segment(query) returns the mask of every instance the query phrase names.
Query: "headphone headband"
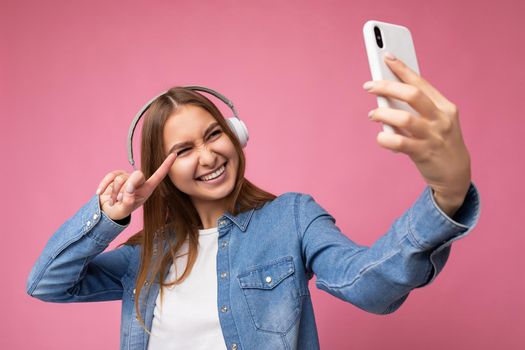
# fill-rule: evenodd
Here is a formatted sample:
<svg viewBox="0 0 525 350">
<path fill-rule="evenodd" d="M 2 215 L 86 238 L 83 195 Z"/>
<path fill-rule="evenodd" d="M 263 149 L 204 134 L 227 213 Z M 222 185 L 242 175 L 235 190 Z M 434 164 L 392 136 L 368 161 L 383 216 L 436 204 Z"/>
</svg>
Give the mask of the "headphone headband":
<svg viewBox="0 0 525 350">
<path fill-rule="evenodd" d="M 161 96 L 167 93 L 169 91 L 164 91 L 163 93 L 159 94 L 147 102 L 135 116 L 129 129 L 128 136 L 128 160 L 136 171 L 135 163 L 133 157 L 132 143 L 133 137 L 134 132 L 139 120 L 155 100 Z M 233 112 L 236 119 L 245 127 L 243 122 L 240 119 L 237 114 L 237 112 L 232 102 L 224 96 L 216 91 L 209 88 L 204 87 L 200 86 L 184 86 L 182 87 L 190 90 L 206 92 L 216 97 L 225 103 Z M 230 120 L 234 118 L 228 118 L 229 124 L 232 123 Z"/>
</svg>

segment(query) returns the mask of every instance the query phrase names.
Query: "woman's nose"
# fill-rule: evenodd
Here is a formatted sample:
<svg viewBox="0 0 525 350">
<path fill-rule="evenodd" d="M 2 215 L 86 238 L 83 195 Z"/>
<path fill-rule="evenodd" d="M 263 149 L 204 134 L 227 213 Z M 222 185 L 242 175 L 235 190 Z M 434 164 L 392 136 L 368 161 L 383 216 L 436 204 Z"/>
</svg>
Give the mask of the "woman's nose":
<svg viewBox="0 0 525 350">
<path fill-rule="evenodd" d="M 199 149 L 199 162 L 202 164 L 214 163 L 216 157 L 215 152 L 211 149 L 209 145 L 205 144 L 203 144 Z"/>
</svg>

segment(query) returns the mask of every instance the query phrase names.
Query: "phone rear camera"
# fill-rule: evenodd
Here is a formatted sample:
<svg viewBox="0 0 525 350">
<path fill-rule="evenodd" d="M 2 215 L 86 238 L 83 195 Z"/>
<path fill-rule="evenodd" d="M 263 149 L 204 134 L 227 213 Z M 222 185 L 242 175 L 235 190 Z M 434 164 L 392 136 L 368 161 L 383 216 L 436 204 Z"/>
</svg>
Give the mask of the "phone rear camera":
<svg viewBox="0 0 525 350">
<path fill-rule="evenodd" d="M 379 48 L 383 48 L 383 44 L 381 32 L 379 28 L 380 27 L 374 26 L 374 31 L 376 42 L 379 47 Z"/>
</svg>

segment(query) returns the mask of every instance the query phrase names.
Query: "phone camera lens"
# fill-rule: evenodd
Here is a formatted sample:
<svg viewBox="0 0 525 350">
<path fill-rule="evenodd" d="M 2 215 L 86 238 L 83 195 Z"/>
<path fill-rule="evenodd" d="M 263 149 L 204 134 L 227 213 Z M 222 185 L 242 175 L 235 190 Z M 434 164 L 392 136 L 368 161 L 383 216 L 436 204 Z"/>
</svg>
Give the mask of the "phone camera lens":
<svg viewBox="0 0 525 350">
<path fill-rule="evenodd" d="M 380 29 L 376 26 L 374 26 L 374 30 L 377 46 L 378 44 L 379 48 L 383 48 L 383 44 L 382 37 Z"/>
</svg>

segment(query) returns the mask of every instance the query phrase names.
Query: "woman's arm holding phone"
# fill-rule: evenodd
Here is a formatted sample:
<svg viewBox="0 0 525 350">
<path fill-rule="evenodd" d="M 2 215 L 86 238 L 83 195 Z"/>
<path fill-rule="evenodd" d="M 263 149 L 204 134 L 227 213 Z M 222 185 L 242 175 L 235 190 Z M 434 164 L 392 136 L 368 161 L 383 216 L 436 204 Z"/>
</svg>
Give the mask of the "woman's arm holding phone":
<svg viewBox="0 0 525 350">
<path fill-rule="evenodd" d="M 380 132 L 376 140 L 382 147 L 409 155 L 428 185 L 413 205 L 396 220 L 385 234 L 370 247 L 359 245 L 350 240 L 335 224 L 335 219 L 329 214 L 310 196 L 303 196 L 298 199 L 296 214 L 299 234 L 302 243 L 305 265 L 310 278 L 315 273 L 317 287 L 364 310 L 378 314 L 388 314 L 398 309 L 413 288 L 420 288 L 431 283 L 445 266 L 450 253 L 452 243 L 468 234 L 478 222 L 480 213 L 480 200 L 478 191 L 471 181 L 470 157 L 461 134 L 457 107 L 443 96 L 424 79 L 399 60 L 387 60 L 386 63 L 401 81 L 381 80 L 366 83 L 364 88 L 375 94 L 406 101 L 420 116 L 413 115 L 409 111 L 386 107 L 377 108 L 369 114 L 372 121 L 385 123 L 396 128 L 400 133 Z"/>
</svg>

